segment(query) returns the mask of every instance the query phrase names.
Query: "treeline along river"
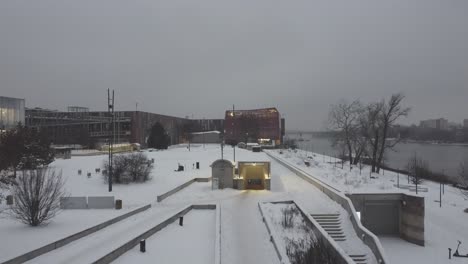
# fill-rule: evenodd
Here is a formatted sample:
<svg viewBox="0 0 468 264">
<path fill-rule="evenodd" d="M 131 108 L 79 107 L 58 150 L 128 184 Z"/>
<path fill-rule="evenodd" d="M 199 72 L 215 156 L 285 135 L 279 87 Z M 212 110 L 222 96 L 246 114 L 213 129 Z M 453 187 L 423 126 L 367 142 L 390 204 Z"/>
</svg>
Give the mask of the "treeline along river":
<svg viewBox="0 0 468 264">
<path fill-rule="evenodd" d="M 459 166 L 462 161 L 468 161 L 468 146 L 462 145 L 436 144 L 426 143 L 399 143 L 393 150 L 389 150 L 386 154 L 385 166 L 395 169 L 404 169 L 409 159 L 416 154 L 419 157 L 428 163 L 429 168 L 434 172 L 442 172 L 451 177 L 457 177 Z M 331 146 L 331 142 L 329 138 L 315 136 L 311 133 L 287 133 L 285 137 L 298 140 L 297 141 L 298 148 L 314 152 L 332 156 L 338 156 L 338 151 Z"/>
</svg>

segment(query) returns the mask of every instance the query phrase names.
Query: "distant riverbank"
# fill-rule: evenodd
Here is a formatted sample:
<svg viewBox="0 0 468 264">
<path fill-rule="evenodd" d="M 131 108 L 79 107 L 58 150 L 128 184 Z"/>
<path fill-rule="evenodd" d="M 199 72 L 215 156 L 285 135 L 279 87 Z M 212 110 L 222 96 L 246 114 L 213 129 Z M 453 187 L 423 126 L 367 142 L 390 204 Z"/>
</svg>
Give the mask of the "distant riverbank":
<svg viewBox="0 0 468 264">
<path fill-rule="evenodd" d="M 388 151 L 385 158 L 385 166 L 398 170 L 404 169 L 409 159 L 415 155 L 417 155 L 428 163 L 429 167 L 433 172 L 445 174 L 452 178 L 457 177 L 460 164 L 463 161 L 468 161 L 468 144 L 446 143 L 440 143 L 436 144 L 427 142 L 413 142 L 407 141 L 398 144 L 393 151 Z M 287 137 L 297 139 L 298 148 L 319 153 L 332 156 L 338 156 L 338 152 L 333 148 L 332 148 L 330 139 L 326 137 L 317 137 L 311 134 L 302 134 L 303 141 L 299 141 L 301 135 L 294 133 L 286 135 Z"/>
<path fill-rule="evenodd" d="M 461 146 L 468 147 L 468 143 L 463 143 L 449 142 L 431 141 L 427 141 L 409 140 L 403 140 L 400 142 L 404 144 L 406 143 L 425 144 L 433 145 L 446 146 Z"/>
</svg>

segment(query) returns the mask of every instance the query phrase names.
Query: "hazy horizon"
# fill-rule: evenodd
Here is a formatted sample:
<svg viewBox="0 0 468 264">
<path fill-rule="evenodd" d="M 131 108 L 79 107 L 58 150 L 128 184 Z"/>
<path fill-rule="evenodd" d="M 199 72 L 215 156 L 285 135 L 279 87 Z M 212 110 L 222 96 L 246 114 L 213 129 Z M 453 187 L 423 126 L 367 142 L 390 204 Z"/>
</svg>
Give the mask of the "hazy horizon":
<svg viewBox="0 0 468 264">
<path fill-rule="evenodd" d="M 224 112 L 235 104 L 237 109 L 276 107 L 286 119 L 287 130 L 322 130 L 329 106 L 343 99 L 367 102 L 389 97 L 392 93 L 403 92 L 406 96 L 404 105 L 412 107 L 410 117 L 400 120 L 402 124 L 418 124 L 419 120 L 443 117 L 458 123 L 468 118 L 468 23 L 467 1 L 399 0 L 382 2 L 369 0 L 353 1 L 237 1 L 137 0 L 129 2 L 120 0 L 82 1 L 41 0 L 37 1 L 1 1 L 0 6 L 0 32 L 2 39 L 0 46 L 0 96 L 26 98 L 26 107 L 39 107 L 63 110 L 70 105 L 86 106 L 93 110 L 106 110 L 107 88 L 116 91 L 116 110 L 134 110 L 137 102 L 139 110 L 174 116 L 200 118 L 224 118 Z"/>
</svg>

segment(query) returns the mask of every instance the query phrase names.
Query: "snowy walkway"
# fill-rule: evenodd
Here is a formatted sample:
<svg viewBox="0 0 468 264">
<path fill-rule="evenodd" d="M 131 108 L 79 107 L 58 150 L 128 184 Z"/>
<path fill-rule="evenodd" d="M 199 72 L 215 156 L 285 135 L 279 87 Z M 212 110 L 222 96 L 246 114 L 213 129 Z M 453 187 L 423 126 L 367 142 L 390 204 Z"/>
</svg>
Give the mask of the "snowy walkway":
<svg viewBox="0 0 468 264">
<path fill-rule="evenodd" d="M 202 264 L 214 264 L 215 254 L 214 250 L 215 246 L 215 240 L 216 212 L 215 210 L 193 210 L 184 216 L 184 224 L 181 228 L 177 221 L 171 224 L 146 240 L 146 253 L 140 253 L 138 245 L 114 261 L 113 263 L 118 264 L 139 263 L 137 264 L 154 263 L 179 263 Z"/>
<path fill-rule="evenodd" d="M 262 153 L 264 160 L 270 160 L 272 168 L 272 191 L 240 191 L 228 189 L 211 191 L 211 183 L 197 183 L 170 197 L 160 204 L 166 206 L 185 205 L 190 203 L 218 203 L 221 207 L 222 229 L 222 237 L 221 255 L 224 263 L 232 264 L 237 263 L 279 263 L 278 258 L 270 241 L 269 236 L 260 214 L 258 207 L 259 202 L 287 200 L 294 200 L 298 203 L 309 213 L 321 214 L 336 213 L 341 213 L 348 240 L 339 244 L 350 254 L 363 254 L 372 255 L 368 263 L 376 263 L 369 248 L 362 243 L 355 234 L 348 219 L 347 212 L 340 206 L 313 185 L 305 181 L 283 166 Z"/>
<path fill-rule="evenodd" d="M 77 263 L 91 263 L 140 234 L 166 219 L 171 215 L 182 209 L 180 208 L 168 208 L 158 207 L 138 214 L 120 222 L 112 225 L 97 232 L 80 239 L 65 246 L 33 259 L 27 263 L 35 264 L 64 263 L 70 264 Z"/>
</svg>

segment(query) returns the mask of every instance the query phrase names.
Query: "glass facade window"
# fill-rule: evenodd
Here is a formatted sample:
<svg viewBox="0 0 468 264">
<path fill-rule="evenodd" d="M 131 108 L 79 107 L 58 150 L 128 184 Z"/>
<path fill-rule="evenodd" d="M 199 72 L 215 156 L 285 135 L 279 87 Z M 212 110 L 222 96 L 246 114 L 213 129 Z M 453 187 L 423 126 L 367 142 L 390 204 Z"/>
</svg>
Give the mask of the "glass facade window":
<svg viewBox="0 0 468 264">
<path fill-rule="evenodd" d="M 0 97 L 0 130 L 6 130 L 10 129 L 14 127 L 19 123 L 25 124 L 25 100 L 21 99 L 5 97 Z"/>
</svg>

